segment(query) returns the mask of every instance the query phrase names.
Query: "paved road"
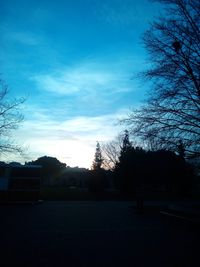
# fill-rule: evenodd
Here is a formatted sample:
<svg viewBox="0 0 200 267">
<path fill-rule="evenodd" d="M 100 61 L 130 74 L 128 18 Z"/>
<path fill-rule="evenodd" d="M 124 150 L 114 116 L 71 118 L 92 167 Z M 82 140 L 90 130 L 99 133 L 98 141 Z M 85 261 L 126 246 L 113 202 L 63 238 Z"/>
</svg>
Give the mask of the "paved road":
<svg viewBox="0 0 200 267">
<path fill-rule="evenodd" d="M 199 247 L 199 229 L 190 225 L 182 223 L 175 223 L 155 212 L 142 215 L 137 215 L 131 207 L 135 203 L 127 202 L 44 202 L 43 204 L 37 205 L 14 205 L 0 206 L 0 267 L 9 266 L 44 266 L 107 267 L 152 266 L 157 267 L 174 266 L 179 267 L 188 266 L 200 266 L 194 263 L 198 259 Z"/>
</svg>

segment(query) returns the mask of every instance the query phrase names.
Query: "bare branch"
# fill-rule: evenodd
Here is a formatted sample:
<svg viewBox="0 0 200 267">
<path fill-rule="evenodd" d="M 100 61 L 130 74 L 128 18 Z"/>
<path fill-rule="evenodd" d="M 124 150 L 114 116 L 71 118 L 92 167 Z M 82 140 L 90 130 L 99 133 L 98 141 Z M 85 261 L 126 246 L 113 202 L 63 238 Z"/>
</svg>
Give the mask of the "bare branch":
<svg viewBox="0 0 200 267">
<path fill-rule="evenodd" d="M 0 80 L 0 151 L 1 155 L 3 155 L 9 153 L 22 153 L 22 150 L 11 137 L 12 132 L 18 128 L 20 123 L 23 121 L 23 117 L 21 113 L 20 112 L 20 106 L 24 103 L 25 99 L 24 98 L 14 99 L 12 100 L 8 99 L 8 88 L 6 84 L 5 84 L 3 80 Z"/>
</svg>

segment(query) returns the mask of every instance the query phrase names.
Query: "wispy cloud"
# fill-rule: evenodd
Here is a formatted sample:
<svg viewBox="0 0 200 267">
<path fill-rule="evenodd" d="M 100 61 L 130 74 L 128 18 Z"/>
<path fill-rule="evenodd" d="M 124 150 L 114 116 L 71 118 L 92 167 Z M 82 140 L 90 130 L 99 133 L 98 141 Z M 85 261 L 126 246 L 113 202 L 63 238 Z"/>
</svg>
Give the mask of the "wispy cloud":
<svg viewBox="0 0 200 267">
<path fill-rule="evenodd" d="M 128 92 L 133 90 L 130 79 L 131 77 L 130 70 L 128 71 L 129 65 L 126 65 L 126 69 L 122 68 L 122 65 L 125 65 L 124 62 L 120 61 L 113 63 L 107 61 L 100 63 L 96 60 L 91 60 L 93 61 L 88 60 L 88 61 L 60 70 L 56 70 L 49 74 L 38 74 L 31 78 L 35 81 L 40 89 L 44 90 L 58 94 L 69 95 L 78 93 L 82 95 L 91 93 L 97 91 L 99 94 L 104 93 L 111 93 Z"/>
<path fill-rule="evenodd" d="M 26 160 L 34 159 L 35 155 L 40 156 L 47 155 L 56 157 L 71 166 L 87 166 L 88 168 L 91 166 L 95 150 L 96 141 L 105 142 L 113 139 L 119 132 L 122 128 L 117 123 L 117 119 L 127 114 L 127 110 L 119 110 L 118 112 L 101 116 L 96 116 L 92 117 L 82 116 L 72 118 L 59 123 L 57 120 L 52 120 L 52 118 L 47 116 L 35 115 L 35 119 L 25 121 L 22 127 L 16 132 L 16 136 L 25 146 L 29 147 Z"/>
<path fill-rule="evenodd" d="M 23 29 L 19 29 L 15 26 L 9 23 L 2 23 L 0 26 L 1 33 L 1 37 L 5 43 L 9 44 L 12 43 L 16 43 L 29 46 L 34 46 L 39 44 L 40 43 L 40 39 L 38 35 L 36 35 L 31 31 Z"/>
</svg>

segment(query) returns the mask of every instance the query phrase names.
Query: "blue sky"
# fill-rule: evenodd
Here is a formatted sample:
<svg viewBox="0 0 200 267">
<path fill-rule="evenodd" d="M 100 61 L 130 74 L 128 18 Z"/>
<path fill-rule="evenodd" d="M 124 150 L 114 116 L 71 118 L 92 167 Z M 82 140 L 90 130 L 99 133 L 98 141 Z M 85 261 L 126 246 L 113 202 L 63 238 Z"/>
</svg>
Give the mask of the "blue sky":
<svg viewBox="0 0 200 267">
<path fill-rule="evenodd" d="M 149 23 L 158 13 L 160 8 L 157 4 L 144 0 L 59 0 L 55 1 L 45 0 L 0 0 L 1 7 L 0 12 L 0 28 L 1 32 L 0 41 L 0 72 L 9 86 L 11 96 L 25 96 L 27 99 L 23 107 L 25 118 L 23 124 L 15 133 L 15 140 L 25 147 L 26 152 L 24 158 L 10 156 L 6 159 L 22 161 L 33 160 L 44 155 L 53 156 L 70 166 L 91 167 L 97 140 L 101 143 L 111 140 L 123 129 L 117 124 L 117 120 L 125 116 L 131 107 L 135 107 L 140 105 L 147 89 L 141 82 L 134 78 L 138 71 L 144 69 L 146 56 L 141 40 L 142 33 L 149 27 Z"/>
</svg>

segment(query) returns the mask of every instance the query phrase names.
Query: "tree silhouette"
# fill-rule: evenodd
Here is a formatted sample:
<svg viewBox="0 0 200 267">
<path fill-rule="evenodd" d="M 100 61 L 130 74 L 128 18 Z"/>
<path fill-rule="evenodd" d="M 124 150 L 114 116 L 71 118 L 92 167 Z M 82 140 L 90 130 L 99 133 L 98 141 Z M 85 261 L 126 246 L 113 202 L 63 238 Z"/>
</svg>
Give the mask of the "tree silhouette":
<svg viewBox="0 0 200 267">
<path fill-rule="evenodd" d="M 25 99 L 23 98 L 13 99 L 9 99 L 8 96 L 9 90 L 8 92 L 8 87 L 3 80 L 0 79 L 0 154 L 4 154 L 16 152 L 20 153 L 22 152 L 22 148 L 17 145 L 16 144 L 14 139 L 13 141 L 12 135 L 13 131 L 17 129 L 22 121 L 23 120 L 23 116 L 20 112 L 20 106 L 24 103 Z"/>
<path fill-rule="evenodd" d="M 101 150 L 99 142 L 97 142 L 96 147 L 96 149 L 93 163 L 92 168 L 94 170 L 100 170 L 101 166 L 103 162 L 102 153 L 101 155 Z"/>
<path fill-rule="evenodd" d="M 47 184 L 51 183 L 51 178 L 55 179 L 60 176 L 62 175 L 63 171 L 65 171 L 66 167 L 66 165 L 65 163 L 61 163 L 57 158 L 46 156 L 44 156 L 37 159 L 37 160 L 26 163 L 28 165 L 41 165 L 42 167 L 42 182 L 43 184 Z"/>
<path fill-rule="evenodd" d="M 114 170 L 115 185 L 123 194 L 127 194 L 132 196 L 136 195 L 138 190 L 144 190 L 144 188 L 149 188 L 151 190 L 159 190 L 159 188 L 164 188 L 168 193 L 177 195 L 178 196 L 183 196 L 187 194 L 191 188 L 192 183 L 194 182 L 193 177 L 194 179 L 193 171 L 190 165 L 185 161 L 184 156 L 184 149 L 183 145 L 181 141 L 179 143 L 179 154 L 166 150 L 146 151 L 140 147 L 134 147 L 129 140 L 129 135 L 128 131 L 125 131 L 123 140 L 123 144 L 120 155 L 119 160 Z"/>
<path fill-rule="evenodd" d="M 135 193 L 136 180 L 141 173 L 140 172 L 140 164 L 139 166 L 140 157 L 138 157 L 138 152 L 140 153 L 142 150 L 138 148 L 135 149 L 132 145 L 129 139 L 129 134 L 127 130 L 125 130 L 122 142 L 122 146 L 120 154 L 119 161 L 116 165 L 114 171 L 115 183 L 116 187 L 122 191 L 124 193 L 131 193 L 131 194 Z M 137 161 L 135 165 L 134 163 Z"/>
<path fill-rule="evenodd" d="M 125 153 L 127 153 L 132 147 L 132 145 L 129 139 L 129 134 L 128 130 L 125 130 L 124 133 L 124 135 L 123 139 L 121 153 L 120 151 L 121 156 Z"/>
<path fill-rule="evenodd" d="M 89 191 L 96 193 L 100 193 L 103 192 L 106 186 L 105 171 L 105 170 L 101 168 L 103 161 L 100 144 L 97 141 L 96 148 L 94 159 L 92 166 L 92 171 L 91 171 L 88 183 Z"/>
<path fill-rule="evenodd" d="M 141 74 L 142 78 L 151 81 L 152 90 L 149 94 L 146 104 L 141 108 L 132 112 L 125 122 L 130 125 L 132 133 L 140 137 L 145 142 L 149 140 L 155 144 L 159 144 L 161 148 L 178 151 L 180 147 L 180 139 L 184 147 L 186 157 L 197 158 L 200 156 L 200 64 L 200 0 L 189 1 L 185 0 L 159 0 L 157 1 L 166 5 L 166 10 L 165 17 L 161 17 L 152 23 L 151 27 L 145 34 L 143 38 L 144 44 L 149 55 L 150 63 L 149 68 Z"/>
<path fill-rule="evenodd" d="M 121 151 L 123 144 L 123 137 L 125 137 L 121 134 L 120 134 L 112 140 L 106 143 L 105 143 L 101 146 L 102 150 L 103 160 L 103 168 L 113 171 L 114 170 L 116 165 L 119 161 L 119 159 Z"/>
</svg>

